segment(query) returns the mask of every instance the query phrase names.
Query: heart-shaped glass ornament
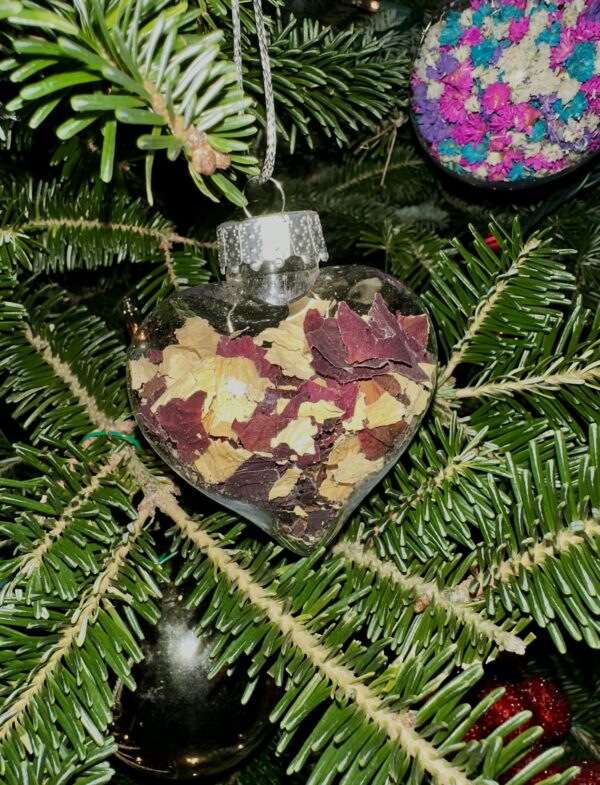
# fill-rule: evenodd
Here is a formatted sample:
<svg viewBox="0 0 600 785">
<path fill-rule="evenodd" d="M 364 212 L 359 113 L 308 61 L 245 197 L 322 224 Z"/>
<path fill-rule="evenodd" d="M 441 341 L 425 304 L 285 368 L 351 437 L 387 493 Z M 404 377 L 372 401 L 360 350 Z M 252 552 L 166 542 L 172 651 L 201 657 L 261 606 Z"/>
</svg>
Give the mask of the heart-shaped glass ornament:
<svg viewBox="0 0 600 785">
<path fill-rule="evenodd" d="M 412 120 L 421 142 L 433 160 L 447 172 L 471 184 L 492 189 L 519 189 L 546 183 L 571 172 L 588 162 L 600 149 L 600 17 L 597 0 L 561 0 L 557 3 L 531 0 L 451 0 L 439 19 L 427 27 L 414 67 L 412 78 Z"/>
<path fill-rule="evenodd" d="M 302 210 L 223 224 L 218 230 L 221 264 L 227 280 L 188 289 L 165 300 L 143 323 L 129 354 L 128 379 L 133 409 L 144 436 L 170 467 L 207 496 L 250 520 L 297 553 L 306 553 L 333 537 L 357 505 L 395 463 L 415 433 L 433 394 L 437 350 L 429 319 L 420 301 L 409 289 L 382 271 L 363 266 L 332 266 L 319 271 L 319 261 L 328 258 L 317 213 Z"/>
</svg>

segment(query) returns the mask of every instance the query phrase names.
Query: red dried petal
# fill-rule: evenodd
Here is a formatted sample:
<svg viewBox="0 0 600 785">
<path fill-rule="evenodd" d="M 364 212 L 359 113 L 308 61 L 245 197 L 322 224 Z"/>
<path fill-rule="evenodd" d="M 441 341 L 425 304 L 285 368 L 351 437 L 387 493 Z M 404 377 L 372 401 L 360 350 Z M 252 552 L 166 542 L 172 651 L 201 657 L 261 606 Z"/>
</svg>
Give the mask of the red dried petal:
<svg viewBox="0 0 600 785">
<path fill-rule="evenodd" d="M 394 445 L 399 435 L 406 430 L 408 424 L 404 420 L 395 424 L 388 426 L 383 426 L 370 429 L 366 429 L 358 433 L 358 436 L 361 449 L 369 460 L 375 460 L 385 455 Z"/>
<path fill-rule="evenodd" d="M 292 418 L 298 417 L 300 405 L 305 402 L 310 402 L 315 403 L 321 401 L 327 401 L 334 402 L 336 399 L 336 392 L 311 380 L 302 383 L 298 389 L 298 391 L 290 400 L 283 411 L 284 416 Z"/>
<path fill-rule="evenodd" d="M 374 299 L 368 315 L 372 331 L 377 340 L 380 352 L 376 356 L 406 364 L 411 364 L 411 358 L 405 344 L 405 336 L 397 320 L 385 303 L 379 292 Z"/>
<path fill-rule="evenodd" d="M 166 384 L 164 380 L 161 376 L 157 375 L 144 384 L 139 396 L 149 405 L 152 405 L 162 394 L 166 388 Z"/>
<path fill-rule="evenodd" d="M 237 499 L 255 503 L 265 503 L 268 499 L 270 490 L 280 477 L 280 470 L 270 459 L 254 456 L 243 463 L 221 487 L 223 493 Z"/>
<path fill-rule="evenodd" d="M 252 361 L 262 377 L 271 379 L 275 382 L 283 380 L 281 369 L 265 360 L 266 349 L 254 343 L 252 337 L 245 335 L 231 339 L 229 336 L 221 336 L 218 343 L 216 353 L 221 356 L 228 357 L 243 357 Z"/>
<path fill-rule="evenodd" d="M 324 317 L 320 314 L 318 310 L 314 309 L 307 310 L 303 324 L 305 334 L 316 331 L 318 329 L 319 329 L 324 321 Z"/>
<path fill-rule="evenodd" d="M 308 331 L 305 323 L 305 329 L 307 341 L 309 346 L 313 352 L 313 358 L 316 350 L 333 368 L 344 369 L 350 364 L 347 355 L 346 348 L 342 340 L 338 323 L 333 317 L 326 319 L 322 319 L 320 326 L 316 329 Z"/>
<path fill-rule="evenodd" d="M 161 363 L 163 359 L 163 352 L 158 349 L 152 348 L 147 351 L 146 357 L 153 364 L 157 365 Z"/>
<path fill-rule="evenodd" d="M 292 418 L 282 415 L 266 414 L 256 411 L 248 422 L 242 423 L 235 421 L 233 424 L 233 429 L 239 436 L 242 446 L 246 449 L 253 452 L 271 452 L 271 439 L 288 425 Z"/>
<path fill-rule="evenodd" d="M 409 399 L 403 394 L 401 385 L 394 377 L 387 375 L 377 376 L 377 385 L 382 388 L 391 395 L 406 404 L 410 403 Z"/>
<path fill-rule="evenodd" d="M 157 410 L 156 417 L 164 432 L 176 443 L 178 452 L 183 461 L 189 462 L 201 452 L 207 448 L 209 441 L 201 420 L 202 410 L 206 396 L 205 392 L 199 390 L 187 399 L 173 399 Z"/>
<path fill-rule="evenodd" d="M 383 357 L 378 352 L 377 338 L 373 335 L 369 325 L 343 301 L 338 305 L 337 318 L 340 334 L 347 351 L 347 358 L 349 363 L 360 363 L 366 360 Z"/>
<path fill-rule="evenodd" d="M 429 333 L 429 320 L 426 314 L 414 315 L 404 315 L 398 314 L 397 319 L 402 331 L 412 338 L 422 350 L 426 349 Z"/>
</svg>

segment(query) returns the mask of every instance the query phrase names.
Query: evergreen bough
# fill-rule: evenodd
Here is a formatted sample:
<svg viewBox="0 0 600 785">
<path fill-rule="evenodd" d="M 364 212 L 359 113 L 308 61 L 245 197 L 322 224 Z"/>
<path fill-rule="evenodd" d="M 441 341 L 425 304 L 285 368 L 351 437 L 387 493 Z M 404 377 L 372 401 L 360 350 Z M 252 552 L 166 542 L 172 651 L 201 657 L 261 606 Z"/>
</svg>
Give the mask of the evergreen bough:
<svg viewBox="0 0 600 785">
<path fill-rule="evenodd" d="M 135 143 L 153 160 L 156 151 L 183 157 L 202 195 L 243 204 L 239 178 L 257 170 L 253 130 L 262 123 L 261 110 L 239 92 L 231 63 L 230 3 L 96 0 L 0 2 L 0 22 L 11 117 L 2 118 L 0 261 L 0 364 L 5 432 L 0 440 L 0 582 L 0 779 L 7 785 L 91 785 L 111 780 L 110 756 L 115 750 L 109 727 L 115 678 L 132 688 L 131 666 L 140 659 L 143 624 L 156 623 L 161 586 L 168 579 L 190 588 L 186 604 L 198 607 L 199 625 L 220 631 L 213 668 L 244 667 L 248 672 L 247 698 L 262 672 L 269 671 L 284 691 L 271 717 L 279 727 L 276 746 L 290 773 L 310 785 L 383 785 L 388 782 L 445 785 L 497 782 L 542 736 L 540 727 L 522 729 L 530 713 L 513 716 L 482 741 L 463 741 L 467 732 L 502 691 L 473 704 L 470 691 L 499 651 L 524 656 L 535 636 L 551 639 L 562 656 L 574 640 L 594 650 L 600 648 L 600 426 L 600 321 L 591 287 L 582 303 L 567 238 L 576 235 L 584 283 L 596 277 L 595 201 L 582 192 L 547 218 L 548 229 L 524 232 L 508 210 L 492 226 L 500 251 L 484 242 L 485 221 L 464 232 L 465 213 L 477 219 L 490 213 L 445 195 L 411 143 L 402 123 L 409 58 L 398 32 L 382 34 L 376 25 L 334 31 L 289 17 L 281 3 L 269 3 L 271 44 L 280 133 L 290 152 L 336 144 L 362 150 L 338 165 L 317 164 L 309 179 L 285 178 L 294 202 L 321 208 L 334 255 L 365 256 L 406 279 L 422 294 L 436 328 L 442 356 L 435 401 L 404 459 L 361 508 L 333 546 L 300 560 L 264 539 L 256 530 L 179 485 L 152 452 L 112 438 L 83 439 L 92 431 L 132 433 L 134 425 L 124 389 L 126 338 L 113 311 L 124 284 L 143 313 L 174 291 L 206 281 L 216 269 L 212 224 L 179 228 L 163 178 L 152 182 L 160 208 L 149 207 Z M 251 17 L 243 3 L 248 96 L 261 96 Z M 231 159 L 225 170 L 201 174 L 192 130 L 207 132 L 200 142 Z M 507 785 L 522 785 L 561 756 L 561 748 L 550 748 L 509 779 Z M 248 785 L 276 772 L 279 760 L 270 749 L 240 775 Z M 569 692 L 577 713 L 600 703 L 600 694 L 582 693 L 571 655 Z M 376 143 L 391 115 L 400 140 L 391 156 Z M 63 172 L 34 160 L 40 144 L 51 149 Z M 159 558 L 166 549 L 177 555 L 178 571 L 170 576 Z M 546 779 L 547 785 L 564 785 L 576 769 Z M 578 741 L 594 750 L 594 736 L 579 729 Z"/>
</svg>

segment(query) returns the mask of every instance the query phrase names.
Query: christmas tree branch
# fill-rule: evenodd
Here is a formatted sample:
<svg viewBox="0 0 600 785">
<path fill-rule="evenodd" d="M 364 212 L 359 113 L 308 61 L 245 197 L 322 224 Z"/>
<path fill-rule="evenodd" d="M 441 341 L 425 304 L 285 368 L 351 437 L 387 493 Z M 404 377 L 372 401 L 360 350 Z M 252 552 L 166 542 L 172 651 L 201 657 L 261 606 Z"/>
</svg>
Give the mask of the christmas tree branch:
<svg viewBox="0 0 600 785">
<path fill-rule="evenodd" d="M 538 392 L 547 393 L 569 385 L 593 385 L 600 382 L 600 360 L 596 360 L 583 367 L 579 367 L 580 363 L 574 364 L 566 372 L 552 373 L 552 368 L 545 374 L 524 377 L 520 379 L 509 379 L 481 385 L 454 388 L 453 395 L 457 399 L 492 397 L 517 393 L 533 393 Z M 562 364 L 560 358 L 552 367 Z M 452 391 L 447 394 L 452 395 Z"/>
<path fill-rule="evenodd" d="M 388 165 L 372 165 L 357 174 L 353 177 L 346 178 L 331 189 L 333 193 L 339 194 L 352 190 L 368 181 L 380 179 L 384 173 L 389 174 L 400 171 L 404 172 L 416 168 L 424 167 L 425 163 L 423 159 L 415 157 L 415 158 L 393 162 Z"/>
<path fill-rule="evenodd" d="M 496 363 L 513 361 L 516 354 L 524 351 L 523 335 L 535 335 L 539 341 L 564 317 L 563 308 L 568 305 L 567 293 L 574 285 L 574 278 L 557 259 L 563 252 L 557 251 L 538 233 L 524 239 L 517 221 L 509 234 L 496 225 L 492 227 L 503 252 L 499 256 L 490 249 L 483 238 L 473 229 L 473 251 L 469 250 L 456 239 L 451 244 L 461 259 L 454 259 L 443 252 L 430 274 L 430 288 L 423 296 L 438 324 L 440 340 L 447 352 L 448 361 L 440 376 L 440 385 L 452 378 L 458 366 L 467 363 L 493 369 Z M 516 322 L 511 315 L 519 312 L 519 318 Z"/>
<path fill-rule="evenodd" d="M 215 249 L 217 246 L 216 242 L 207 242 L 184 236 L 174 231 L 166 231 L 148 226 L 81 218 L 48 218 L 25 221 L 21 226 L 3 227 L 2 232 L 11 238 L 17 238 L 32 230 L 89 229 L 100 230 L 104 232 L 117 232 L 142 236 L 155 240 L 158 247 L 171 246 L 177 244 L 202 249 Z"/>
<path fill-rule="evenodd" d="M 521 638 L 489 620 L 482 612 L 474 609 L 474 600 L 469 591 L 466 580 L 457 586 L 448 587 L 441 589 L 434 581 L 425 581 L 419 577 L 402 573 L 391 560 L 382 561 L 372 549 L 367 549 L 360 543 L 343 540 L 334 547 L 333 554 L 341 556 L 376 574 L 379 578 L 390 581 L 408 594 L 418 612 L 424 612 L 430 603 L 443 612 L 446 618 L 453 617 L 470 630 L 470 634 L 494 642 L 500 651 L 508 651 L 523 656 L 527 643 Z"/>
<path fill-rule="evenodd" d="M 538 236 L 534 235 L 527 240 L 508 270 L 497 278 L 484 298 L 480 299 L 469 320 L 467 329 L 462 339 L 456 344 L 448 361 L 440 376 L 440 382 L 442 383 L 450 379 L 467 354 L 470 344 L 474 341 L 485 326 L 487 321 L 497 308 L 501 306 L 505 291 L 511 282 L 511 278 L 520 275 L 522 271 L 529 262 L 531 253 L 540 246 L 540 240 Z"/>
<path fill-rule="evenodd" d="M 184 153 L 191 176 L 203 194 L 215 200 L 222 194 L 238 205 L 245 204 L 245 198 L 234 184 L 235 172 L 255 173 L 255 159 L 247 154 L 248 143 L 241 138 L 252 134 L 253 117 L 245 113 L 251 104 L 237 85 L 234 65 L 223 58 L 220 52 L 221 31 L 199 36 L 197 24 L 202 12 L 181 4 L 166 12 L 162 3 L 136 3 L 136 14 L 107 14 L 102 4 L 93 2 L 56 6 L 51 12 L 32 0 L 9 19 L 10 58 L 6 63 L 15 82 L 27 82 L 9 104 L 14 111 L 33 106 L 30 123 L 36 129 L 65 98 L 73 114 L 55 130 L 60 139 L 70 139 L 91 125 L 102 130 L 101 179 L 109 183 L 113 175 L 118 124 L 128 124 L 151 130 L 138 138 L 138 146 L 146 151 L 150 163 L 157 151 L 166 151 L 171 161 Z M 34 36 L 27 35 L 28 26 L 36 32 Z M 147 186 L 150 193 L 150 167 Z"/>
<path fill-rule="evenodd" d="M 458 481 L 469 471 L 474 467 L 478 467 L 482 459 L 489 468 L 491 450 L 489 446 L 480 442 L 484 434 L 478 434 L 458 455 L 448 454 L 446 462 L 438 469 L 425 477 L 421 477 L 413 490 L 408 493 L 401 493 L 394 496 L 394 502 L 388 508 L 391 522 L 397 523 L 405 514 L 406 508 L 415 508 L 433 495 L 439 490 Z M 397 511 L 391 511 L 395 507 Z"/>
<path fill-rule="evenodd" d="M 83 407 L 93 425 L 98 429 L 107 433 L 116 432 L 130 433 L 136 425 L 132 419 L 121 418 L 115 420 L 108 417 L 99 407 L 96 400 L 82 384 L 79 379 L 72 371 L 70 366 L 53 353 L 47 341 L 38 335 L 34 334 L 31 328 L 27 326 L 24 330 L 25 338 L 40 355 L 54 373 L 70 390 L 75 398 Z"/>
<path fill-rule="evenodd" d="M 186 538 L 190 540 L 198 550 L 204 554 L 218 571 L 226 576 L 231 585 L 278 629 L 281 635 L 289 639 L 318 672 L 331 686 L 331 690 L 343 700 L 355 704 L 367 720 L 385 732 L 390 741 L 399 745 L 411 760 L 415 761 L 441 785 L 467 785 L 471 782 L 462 771 L 440 756 L 436 749 L 413 729 L 413 719 L 410 713 L 399 714 L 387 708 L 384 701 L 349 668 L 341 664 L 334 652 L 322 645 L 318 638 L 290 613 L 286 612 L 280 601 L 253 580 L 249 572 L 242 568 L 218 542 L 199 527 L 196 521 L 189 517 L 172 494 L 167 491 L 156 495 L 156 506 L 176 523 Z"/>
<path fill-rule="evenodd" d="M 61 536 L 77 514 L 94 493 L 101 485 L 115 470 L 125 457 L 124 452 L 115 450 L 108 455 L 105 461 L 97 471 L 91 475 L 88 481 L 73 498 L 53 525 L 39 541 L 34 548 L 20 556 L 18 570 L 19 574 L 28 578 L 33 572 L 39 568 L 46 555 L 51 549 L 56 540 Z M 16 583 L 19 579 L 18 574 L 9 586 L 7 593 L 11 594 L 14 590 Z M 70 462 L 74 470 L 76 469 L 76 462 L 73 458 Z"/>
<path fill-rule="evenodd" d="M 92 587 L 82 598 L 77 609 L 56 643 L 48 653 L 44 656 L 40 667 L 32 670 L 26 684 L 21 687 L 0 715 L 0 744 L 7 742 L 12 732 L 20 725 L 25 714 L 31 711 L 33 704 L 38 700 L 64 659 L 75 646 L 80 646 L 88 628 L 93 626 L 100 606 L 113 587 L 120 571 L 136 541 L 140 535 L 146 522 L 153 515 L 152 500 L 147 498 L 140 505 L 139 513 L 131 528 L 123 535 L 121 545 L 112 553 L 103 570 L 97 577 Z"/>
<path fill-rule="evenodd" d="M 522 571 L 528 572 L 542 565 L 547 561 L 553 559 L 559 559 L 573 550 L 590 543 L 600 537 L 600 515 L 572 524 L 572 528 L 560 530 L 552 540 L 547 537 L 529 545 L 527 551 L 516 554 L 508 559 L 500 561 L 492 568 L 484 572 L 475 573 L 473 580 L 479 591 L 485 588 L 495 589 L 500 584 L 519 577 Z"/>
</svg>

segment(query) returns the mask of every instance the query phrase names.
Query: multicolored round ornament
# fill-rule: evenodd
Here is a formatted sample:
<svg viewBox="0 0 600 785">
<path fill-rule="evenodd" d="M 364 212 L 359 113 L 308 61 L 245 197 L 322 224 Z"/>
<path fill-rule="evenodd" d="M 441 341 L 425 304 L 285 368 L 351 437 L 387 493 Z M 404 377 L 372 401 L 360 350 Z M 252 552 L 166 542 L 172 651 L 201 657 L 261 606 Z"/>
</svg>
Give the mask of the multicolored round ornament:
<svg viewBox="0 0 600 785">
<path fill-rule="evenodd" d="M 600 148 L 600 0 L 472 0 L 452 7 L 426 31 L 412 74 L 412 114 L 415 128 L 429 155 L 446 171 L 476 185 L 497 188 L 527 187 L 568 173 L 584 163 Z"/>
<path fill-rule="evenodd" d="M 416 296 L 398 281 L 378 270 L 361 266 L 332 266 L 319 271 L 319 261 L 327 258 L 319 217 L 312 210 L 269 215 L 221 225 L 218 231 L 224 282 L 188 289 L 169 298 L 145 321 L 129 356 L 129 384 L 134 413 L 148 441 L 174 470 L 206 495 L 250 520 L 295 551 L 303 554 L 332 538 L 357 505 L 394 464 L 415 433 L 433 395 L 437 349 L 428 316 Z"/>
</svg>

